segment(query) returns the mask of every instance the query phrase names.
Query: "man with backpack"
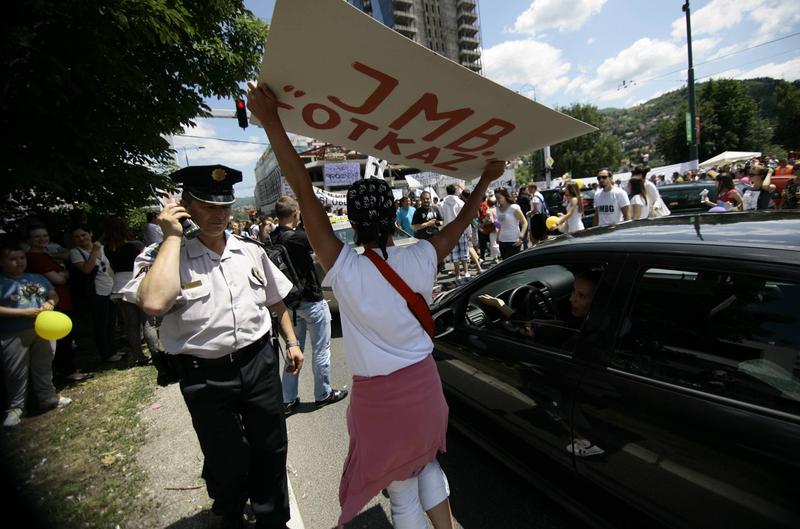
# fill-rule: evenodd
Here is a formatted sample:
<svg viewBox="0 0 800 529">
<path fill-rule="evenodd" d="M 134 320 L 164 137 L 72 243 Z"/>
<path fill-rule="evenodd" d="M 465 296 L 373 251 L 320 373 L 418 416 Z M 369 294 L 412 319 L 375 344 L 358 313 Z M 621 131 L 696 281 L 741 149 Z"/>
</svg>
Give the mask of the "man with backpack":
<svg viewBox="0 0 800 529">
<path fill-rule="evenodd" d="M 300 221 L 299 203 L 293 198 L 284 195 L 276 202 L 276 212 L 279 224 L 269 236 L 273 245 L 281 245 L 285 247 L 297 278 L 297 293 L 286 297 L 284 303 L 292 310 L 296 336 L 299 340 L 301 349 L 305 348 L 306 331 L 309 330 L 312 346 L 312 369 L 314 377 L 315 404 L 317 408 L 340 401 L 348 395 L 347 390 L 332 389 L 330 382 L 330 361 L 331 313 L 327 303 L 324 299 L 311 254 L 312 248 L 304 231 L 296 229 Z M 282 376 L 284 412 L 288 416 L 295 412 L 300 401 L 298 397 L 298 374 L 284 372 Z"/>
</svg>

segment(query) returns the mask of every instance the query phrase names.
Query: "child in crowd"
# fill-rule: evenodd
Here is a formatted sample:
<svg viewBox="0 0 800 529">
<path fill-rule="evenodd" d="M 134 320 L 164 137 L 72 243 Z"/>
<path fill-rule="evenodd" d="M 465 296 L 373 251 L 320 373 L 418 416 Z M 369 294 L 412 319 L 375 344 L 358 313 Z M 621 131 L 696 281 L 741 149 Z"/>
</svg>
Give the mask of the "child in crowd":
<svg viewBox="0 0 800 529">
<path fill-rule="evenodd" d="M 2 361 L 9 403 L 3 426 L 12 427 L 20 423 L 24 408 L 29 375 L 40 409 L 60 408 L 69 404 L 71 399 L 59 396 L 56 392 L 52 380 L 52 365 L 55 349 L 55 342 L 42 339 L 35 333 L 34 322 L 37 315 L 44 310 L 53 310 L 59 299 L 52 284 L 43 275 L 25 272 L 27 262 L 25 253 L 17 243 L 4 241 L 0 246 L 0 347 L 2 351 Z"/>
</svg>

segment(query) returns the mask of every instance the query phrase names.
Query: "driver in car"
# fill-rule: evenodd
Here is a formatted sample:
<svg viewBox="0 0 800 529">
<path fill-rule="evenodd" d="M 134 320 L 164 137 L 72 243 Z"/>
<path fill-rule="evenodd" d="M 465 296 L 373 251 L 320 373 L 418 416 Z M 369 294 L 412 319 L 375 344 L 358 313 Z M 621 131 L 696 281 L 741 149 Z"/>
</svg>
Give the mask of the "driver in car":
<svg viewBox="0 0 800 529">
<path fill-rule="evenodd" d="M 580 329 L 585 318 L 588 314 L 591 306 L 595 290 L 600 278 L 600 272 L 591 270 L 583 273 L 576 277 L 569 299 L 570 311 L 561 321 L 554 321 L 550 322 L 567 328 Z M 518 314 L 516 310 L 509 306 L 500 298 L 486 294 L 482 294 L 477 298 L 479 302 L 489 307 L 496 308 L 505 320 L 517 322 L 520 326 L 515 330 L 525 336 L 530 337 L 534 336 L 534 325 L 541 321 L 534 318 L 535 314 Z M 531 304 L 529 303 L 524 306 L 531 310 Z"/>
</svg>

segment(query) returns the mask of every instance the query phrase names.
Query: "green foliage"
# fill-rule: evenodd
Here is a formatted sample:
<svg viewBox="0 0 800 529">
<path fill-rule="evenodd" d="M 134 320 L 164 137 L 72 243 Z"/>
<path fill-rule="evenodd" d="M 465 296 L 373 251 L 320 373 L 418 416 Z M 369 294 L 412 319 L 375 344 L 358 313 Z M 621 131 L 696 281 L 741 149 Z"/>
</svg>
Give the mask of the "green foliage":
<svg viewBox="0 0 800 529">
<path fill-rule="evenodd" d="M 619 139 L 610 133 L 604 116 L 594 105 L 574 104 L 568 107 L 560 108 L 560 111 L 580 120 L 598 127 L 598 131 L 555 145 L 551 149 L 551 155 L 555 162 L 553 168 L 553 176 L 560 176 L 567 172 L 571 173 L 573 178 L 579 178 L 596 174 L 598 170 L 604 167 L 608 167 L 615 171 L 619 166 L 621 155 Z"/>
<path fill-rule="evenodd" d="M 624 159 L 638 160 L 643 152 L 651 153 L 651 165 L 656 165 L 656 160 L 663 159 L 663 163 L 685 162 L 688 158 L 685 130 L 685 113 L 688 109 L 688 90 L 684 87 L 628 109 L 605 109 L 601 111 L 607 119 L 611 132 L 621 139 Z M 760 78 L 741 81 L 726 81 L 743 87 L 745 94 L 737 90 L 737 99 L 747 95 L 756 103 L 757 113 L 750 133 L 736 134 L 737 142 L 741 135 L 749 143 L 744 150 L 758 150 L 768 154 L 774 151 L 777 143 L 786 149 L 778 149 L 784 157 L 791 141 L 784 138 L 781 131 L 800 131 L 800 111 L 790 95 L 800 89 L 800 81 L 789 82 L 769 78 Z M 708 135 L 707 126 L 718 124 L 712 116 L 711 122 L 699 104 L 703 93 L 709 82 L 697 84 L 698 102 L 698 114 L 701 119 L 701 141 L 712 138 L 715 142 L 720 139 L 716 134 Z M 720 150 L 734 150 L 734 146 L 728 145 Z M 708 153 L 708 157 L 715 155 L 718 151 Z M 715 109 L 715 114 L 721 111 L 720 107 Z M 789 100 L 781 105 L 782 99 Z"/>
<path fill-rule="evenodd" d="M 196 117 L 210 115 L 203 97 L 235 97 L 242 93 L 239 83 L 255 77 L 268 27 L 245 9 L 242 0 L 191 1 L 187 0 L 86 0 L 82 1 L 40 0 L 9 3 L 4 17 L 4 71 L 2 89 L 2 128 L 13 135 L 13 141 L 4 142 L 5 172 L 0 189 L 8 207 L 18 211 L 51 207 L 60 203 L 89 203 L 102 212 L 117 212 L 146 203 L 150 184 L 163 186 L 174 153 L 164 136 L 179 133 Z"/>
<path fill-rule="evenodd" d="M 701 131 L 699 137 L 699 159 L 705 159 L 727 150 L 745 151 L 752 150 L 768 142 L 771 136 L 769 128 L 758 116 L 758 106 L 741 83 L 733 79 L 709 80 L 701 89 L 698 99 L 698 114 L 701 118 Z"/>
<path fill-rule="evenodd" d="M 795 150 L 800 148 L 800 88 L 787 82 L 780 82 L 775 91 L 776 105 L 776 122 L 774 138 L 775 143 L 781 145 L 787 150 Z"/>
</svg>

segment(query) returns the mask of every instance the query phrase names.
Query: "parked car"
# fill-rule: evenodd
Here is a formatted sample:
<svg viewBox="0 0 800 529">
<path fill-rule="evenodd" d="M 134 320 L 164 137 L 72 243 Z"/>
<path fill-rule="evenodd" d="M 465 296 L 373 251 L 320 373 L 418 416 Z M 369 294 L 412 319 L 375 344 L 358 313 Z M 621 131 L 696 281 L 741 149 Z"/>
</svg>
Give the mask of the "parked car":
<svg viewBox="0 0 800 529">
<path fill-rule="evenodd" d="M 356 247 L 354 236 L 354 232 L 349 222 L 340 222 L 332 224 L 334 234 L 344 243 L 357 249 L 358 253 L 362 253 L 364 248 L 360 246 Z M 398 227 L 393 237 L 395 245 L 402 246 L 415 243 L 418 240 Z M 330 287 L 322 286 L 324 298 L 328 301 L 330 309 L 334 311 L 338 310 L 338 304 Z M 318 278 L 322 281 L 325 276 L 325 271 L 315 257 L 313 257 Z"/>
<path fill-rule="evenodd" d="M 643 516 L 669 527 L 735 528 L 800 527 L 797 479 L 800 467 L 800 212 L 778 211 L 674 216 L 589 230 L 546 242 L 508 259 L 466 285 L 438 296 L 432 305 L 437 331 L 434 354 L 451 409 L 451 421 L 490 452 L 579 515 L 611 509 L 624 513 L 625 526 L 653 526 L 631 523 L 631 515 Z M 514 311 L 508 316 L 478 298 L 485 293 L 501 300 Z M 586 295 L 586 282 L 597 287 Z"/>
<path fill-rule="evenodd" d="M 658 187 L 662 199 L 673 214 L 692 213 L 698 213 L 707 212 L 709 208 L 707 205 L 701 203 L 701 191 L 708 190 L 708 200 L 715 201 L 717 193 L 716 182 L 709 180 L 692 182 L 669 184 Z"/>
</svg>

